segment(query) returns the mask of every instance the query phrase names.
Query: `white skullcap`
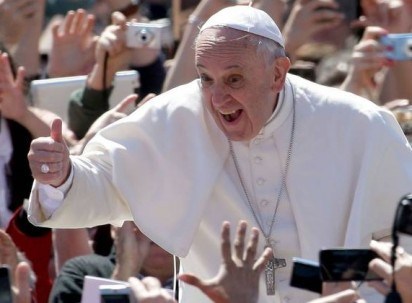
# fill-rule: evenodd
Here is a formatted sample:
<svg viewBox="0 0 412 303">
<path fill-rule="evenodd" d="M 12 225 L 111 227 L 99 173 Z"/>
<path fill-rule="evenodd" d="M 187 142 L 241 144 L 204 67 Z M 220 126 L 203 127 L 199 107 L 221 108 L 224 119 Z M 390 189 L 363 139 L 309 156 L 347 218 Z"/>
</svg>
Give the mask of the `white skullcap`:
<svg viewBox="0 0 412 303">
<path fill-rule="evenodd" d="M 225 8 L 216 13 L 209 18 L 200 29 L 200 32 L 208 28 L 216 26 L 223 26 L 265 37 L 274 41 L 284 47 L 284 43 L 282 35 L 278 27 L 270 16 L 264 11 L 245 5 L 238 5 Z"/>
</svg>

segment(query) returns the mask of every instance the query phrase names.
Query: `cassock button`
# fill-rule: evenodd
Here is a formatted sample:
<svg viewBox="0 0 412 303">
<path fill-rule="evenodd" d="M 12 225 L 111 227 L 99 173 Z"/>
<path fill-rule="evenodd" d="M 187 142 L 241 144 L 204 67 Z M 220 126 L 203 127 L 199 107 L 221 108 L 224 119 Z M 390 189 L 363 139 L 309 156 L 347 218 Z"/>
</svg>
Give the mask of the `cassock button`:
<svg viewBox="0 0 412 303">
<path fill-rule="evenodd" d="M 290 297 L 286 296 L 285 296 L 282 301 L 284 303 L 289 303 L 291 301 Z"/>
<path fill-rule="evenodd" d="M 269 201 L 265 199 L 261 200 L 260 204 L 262 207 L 266 207 L 269 203 Z"/>
<path fill-rule="evenodd" d="M 257 138 L 254 140 L 254 144 L 257 145 L 259 145 L 261 143 L 261 139 Z"/>
<path fill-rule="evenodd" d="M 254 159 L 254 163 L 256 164 L 260 164 L 262 162 L 262 158 L 258 156 L 257 155 Z"/>
<path fill-rule="evenodd" d="M 257 179 L 257 184 L 259 185 L 263 185 L 265 183 L 265 179 L 261 178 Z"/>
</svg>

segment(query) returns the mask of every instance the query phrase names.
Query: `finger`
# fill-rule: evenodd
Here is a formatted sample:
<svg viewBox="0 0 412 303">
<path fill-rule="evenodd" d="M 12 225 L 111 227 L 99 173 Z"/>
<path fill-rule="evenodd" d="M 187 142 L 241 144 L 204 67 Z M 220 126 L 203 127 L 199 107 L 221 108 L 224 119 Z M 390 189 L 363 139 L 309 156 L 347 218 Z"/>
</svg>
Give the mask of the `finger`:
<svg viewBox="0 0 412 303">
<path fill-rule="evenodd" d="M 221 248 L 223 261 L 224 264 L 228 264 L 232 262 L 231 255 L 231 251 L 230 232 L 230 223 L 226 221 L 222 224 L 221 236 L 221 240 L 222 240 L 221 244 Z"/>
<path fill-rule="evenodd" d="M 3 70 L 5 74 L 4 75 L 8 81 L 13 82 L 14 80 L 14 78 L 11 67 L 9 55 L 7 53 L 3 53 L 2 56 L 2 60 Z"/>
<path fill-rule="evenodd" d="M 255 270 L 260 273 L 261 272 L 265 269 L 266 264 L 272 257 L 273 259 L 273 252 L 272 248 L 266 247 L 262 254 L 258 259 L 253 266 L 253 270 Z"/>
<path fill-rule="evenodd" d="M 194 275 L 190 274 L 180 274 L 178 277 L 179 280 L 183 282 L 198 288 L 201 290 L 202 290 L 206 287 L 205 282 Z"/>
<path fill-rule="evenodd" d="M 388 285 L 381 281 L 370 281 L 369 280 L 368 285 L 373 288 L 381 294 L 385 296 L 390 292 L 390 288 Z"/>
<path fill-rule="evenodd" d="M 243 256 L 245 244 L 245 237 L 247 228 L 247 224 L 246 221 L 242 221 L 238 224 L 236 236 L 234 242 L 234 249 L 235 255 L 238 260 L 243 260 Z"/>
<path fill-rule="evenodd" d="M 345 290 L 338 293 L 324 297 L 314 300 L 313 300 L 308 303 L 353 303 L 358 297 L 358 296 L 354 290 Z"/>
<path fill-rule="evenodd" d="M 245 257 L 246 262 L 250 263 L 253 262 L 256 256 L 257 248 L 259 237 L 259 230 L 256 228 L 252 228 L 251 233 L 250 239 L 247 247 L 246 254 L 246 259 Z"/>
<path fill-rule="evenodd" d="M 369 269 L 371 270 L 379 276 L 386 280 L 390 284 L 392 280 L 392 266 L 386 262 L 380 259 L 377 258 L 372 260 L 369 264 Z"/>
<path fill-rule="evenodd" d="M 20 262 L 17 266 L 15 274 L 15 286 L 17 287 L 18 291 L 18 297 L 16 301 L 17 302 L 31 302 L 31 295 L 30 274 L 30 267 L 28 263 L 24 262 Z"/>
<path fill-rule="evenodd" d="M 154 98 L 157 95 L 153 93 L 150 93 L 148 94 L 139 102 L 137 107 L 140 107 L 146 103 L 150 100 Z"/>
<path fill-rule="evenodd" d="M 80 33 L 84 25 L 86 14 L 85 10 L 81 9 L 79 9 L 75 12 L 75 16 L 74 16 L 72 25 L 70 29 L 70 34 Z"/>
<path fill-rule="evenodd" d="M 62 131 L 62 120 L 57 118 L 58 119 L 54 119 L 51 126 L 51 133 L 50 135 L 53 140 L 60 143 L 64 143 L 64 141 Z"/>
<path fill-rule="evenodd" d="M 145 286 L 140 280 L 135 277 L 130 277 L 128 280 L 128 281 L 130 285 L 131 291 L 136 298 L 139 299 L 147 293 L 146 287 Z"/>
<path fill-rule="evenodd" d="M 112 24 L 120 26 L 123 29 L 125 29 L 126 25 L 126 17 L 121 13 L 117 11 L 115 12 L 113 12 L 111 16 Z"/>
<path fill-rule="evenodd" d="M 93 33 L 93 31 L 95 24 L 95 20 L 96 20 L 94 15 L 90 14 L 88 16 L 87 14 L 87 19 L 82 29 L 82 34 L 84 35 L 88 35 Z"/>
<path fill-rule="evenodd" d="M 138 96 L 137 94 L 132 94 L 130 95 L 129 95 L 125 98 L 118 104 L 112 109 L 117 112 L 126 113 L 129 108 L 134 104 Z"/>
<path fill-rule="evenodd" d="M 16 84 L 19 90 L 23 91 L 25 83 L 25 78 L 26 72 L 24 67 L 22 66 L 20 66 L 17 71 L 16 82 Z"/>
<path fill-rule="evenodd" d="M 63 25 L 63 33 L 68 34 L 70 33 L 71 25 L 72 27 L 73 20 L 75 16 L 75 12 L 72 10 L 66 14 L 66 16 Z"/>
<path fill-rule="evenodd" d="M 387 242 L 380 242 L 373 240 L 371 240 L 370 244 L 370 248 L 376 252 L 380 257 L 388 263 L 390 263 L 391 257 L 392 244 Z"/>
<path fill-rule="evenodd" d="M 153 291 L 158 290 L 161 288 L 161 284 L 159 280 L 157 278 L 151 277 L 145 277 L 142 281 L 142 282 L 145 286 L 148 291 Z"/>
</svg>

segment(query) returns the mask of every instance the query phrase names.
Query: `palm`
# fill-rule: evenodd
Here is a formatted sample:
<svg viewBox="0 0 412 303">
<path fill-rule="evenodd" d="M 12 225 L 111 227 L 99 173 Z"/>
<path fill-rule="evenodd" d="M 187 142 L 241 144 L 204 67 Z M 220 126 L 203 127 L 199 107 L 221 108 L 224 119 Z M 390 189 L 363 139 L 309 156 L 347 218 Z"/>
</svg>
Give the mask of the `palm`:
<svg viewBox="0 0 412 303">
<path fill-rule="evenodd" d="M 237 236 L 235 242 L 234 252 L 232 255 L 229 234 L 229 225 L 226 221 L 223 226 L 222 231 L 222 251 L 223 261 L 218 273 L 215 277 L 209 280 L 202 280 L 193 275 L 187 274 L 180 275 L 179 279 L 198 288 L 210 298 L 214 303 L 227 303 L 232 302 L 243 303 L 250 303 L 257 302 L 258 296 L 259 278 L 264 268 L 265 264 L 273 254 L 271 249 L 266 249 L 258 259 L 255 259 L 258 240 L 258 229 L 252 229 L 252 235 L 248 245 L 244 254 L 244 241 L 247 223 L 245 222 L 240 223 L 237 232 Z"/>
</svg>

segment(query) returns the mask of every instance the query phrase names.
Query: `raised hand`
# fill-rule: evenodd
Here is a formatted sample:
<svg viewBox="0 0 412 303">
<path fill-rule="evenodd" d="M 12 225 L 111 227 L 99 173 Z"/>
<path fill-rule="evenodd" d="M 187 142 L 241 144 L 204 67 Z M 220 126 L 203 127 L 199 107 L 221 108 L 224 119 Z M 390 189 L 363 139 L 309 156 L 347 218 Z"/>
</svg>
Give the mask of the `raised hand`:
<svg viewBox="0 0 412 303">
<path fill-rule="evenodd" d="M 20 39 L 23 33 L 31 23 L 32 19 L 38 12 L 42 7 L 38 5 L 38 0 L 0 0 L 0 40 L 9 45 L 10 44 L 12 45 L 17 43 Z"/>
<path fill-rule="evenodd" d="M 354 302 L 358 303 L 365 302 L 364 300 L 357 300 L 359 297 L 357 293 L 353 290 L 352 289 L 348 289 L 334 294 L 317 299 L 313 300 L 307 303 L 354 303 Z"/>
<path fill-rule="evenodd" d="M 385 47 L 379 43 L 379 38 L 388 33 L 385 29 L 378 27 L 367 27 L 360 42 L 355 46 L 351 58 L 351 64 L 347 75 L 342 85 L 342 89 L 361 95 L 365 90 L 368 94 L 368 97 L 373 100 L 377 90 L 378 86 L 375 80 L 377 73 L 382 70 L 383 67 L 392 65 L 393 63 L 384 56 Z"/>
<path fill-rule="evenodd" d="M 62 77 L 88 74 L 94 63 L 94 55 L 96 38 L 93 33 L 95 17 L 82 9 L 78 9 L 76 12 L 72 11 L 68 12 L 62 24 L 57 24 L 52 27 L 52 45 L 47 70 L 50 77 Z"/>
<path fill-rule="evenodd" d="M 112 277 L 117 280 L 127 281 L 129 277 L 134 277 L 138 275 L 142 267 L 143 263 L 149 252 L 151 240 L 141 233 L 134 223 L 130 221 L 126 221 L 121 228 L 115 228 L 115 234 L 114 243 L 116 251 L 116 265 Z"/>
<path fill-rule="evenodd" d="M 412 29 L 412 22 L 410 17 L 412 13 L 412 2 L 409 0 L 362 0 L 361 2 L 362 10 L 364 14 L 356 24 L 356 26 L 377 26 L 385 28 L 388 32 L 395 33 L 399 33 L 410 32 Z"/>
<path fill-rule="evenodd" d="M 162 288 L 159 280 L 153 277 L 147 277 L 140 280 L 134 277 L 132 277 L 128 280 L 131 288 L 131 292 L 130 297 L 132 303 L 176 303 L 173 297 L 168 293 L 166 289 Z"/>
<path fill-rule="evenodd" d="M 383 259 L 375 259 L 370 262 L 369 268 L 384 279 L 384 282 L 377 281 L 369 282 L 369 285 L 375 288 L 379 292 L 384 295 L 388 295 L 392 283 L 393 273 L 392 265 L 390 265 L 392 245 L 391 243 L 379 242 L 371 240 L 370 247 Z M 403 302 L 405 303 L 412 302 L 412 290 L 411 286 L 412 278 L 412 256 L 405 252 L 405 250 L 399 246 L 396 252 L 397 256 L 395 267 L 395 278 L 397 290 L 401 296 Z"/>
<path fill-rule="evenodd" d="M 29 163 L 33 177 L 39 182 L 45 184 L 49 184 L 55 187 L 58 187 L 66 181 L 70 173 L 71 165 L 69 154 L 69 150 L 63 138 L 62 129 L 62 123 L 61 119 L 55 119 L 52 124 L 50 135 L 49 137 L 41 137 L 33 140 L 28 155 Z"/>
<path fill-rule="evenodd" d="M 293 58 L 295 52 L 299 47 L 308 42 L 314 37 L 314 35 L 320 32 L 334 28 L 341 24 L 344 19 L 344 15 L 337 11 L 338 6 L 336 2 L 332 0 L 297 0 L 292 9 L 283 29 L 283 33 L 286 44 L 286 50 L 289 54 Z"/>
<path fill-rule="evenodd" d="M 15 78 L 12 72 L 10 61 L 8 54 L 0 52 L 0 109 L 3 116 L 8 119 L 14 120 L 17 122 L 22 123 L 22 121 L 25 117 L 27 113 L 27 106 L 25 97 L 23 92 L 24 88 L 24 80 L 25 72 L 23 67 L 19 67 Z"/>
<path fill-rule="evenodd" d="M 198 288 L 216 303 L 227 303 L 232 302 L 243 303 L 250 303 L 257 302 L 258 298 L 259 280 L 266 263 L 273 255 L 272 249 L 266 248 L 257 260 L 256 257 L 259 232 L 257 228 L 252 228 L 250 238 L 245 251 L 245 240 L 247 225 L 246 221 L 241 221 L 238 225 L 237 233 L 234 243 L 234 251 L 232 252 L 230 237 L 230 226 L 229 222 L 223 222 L 221 235 L 222 241 L 221 249 L 223 261 L 218 273 L 215 277 L 209 280 L 203 280 L 191 274 L 183 274 L 179 276 L 180 280 Z"/>
</svg>

